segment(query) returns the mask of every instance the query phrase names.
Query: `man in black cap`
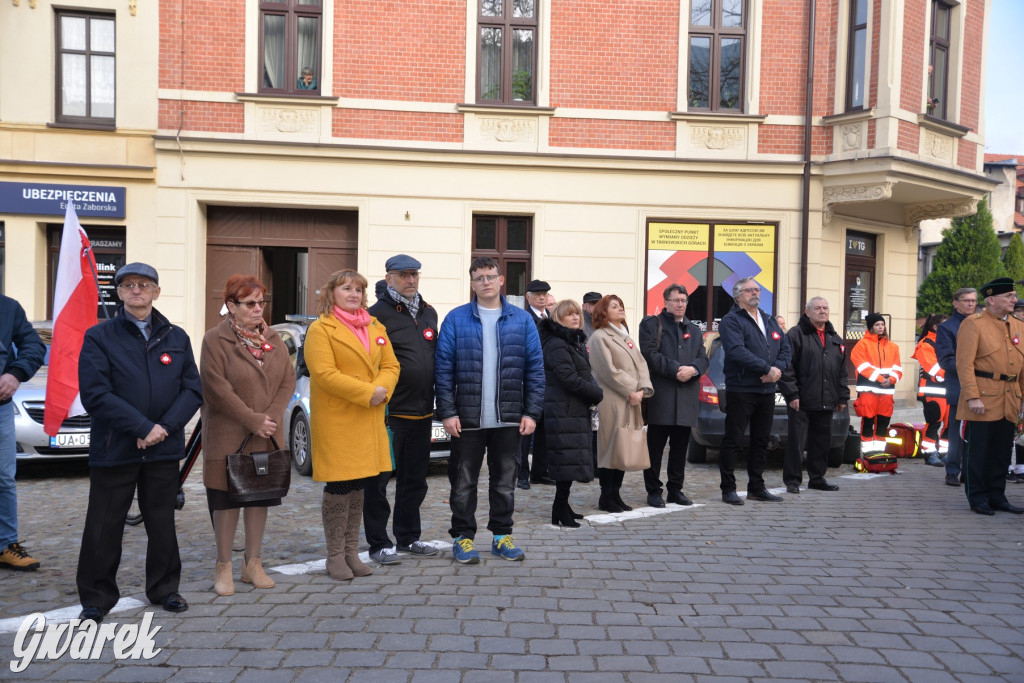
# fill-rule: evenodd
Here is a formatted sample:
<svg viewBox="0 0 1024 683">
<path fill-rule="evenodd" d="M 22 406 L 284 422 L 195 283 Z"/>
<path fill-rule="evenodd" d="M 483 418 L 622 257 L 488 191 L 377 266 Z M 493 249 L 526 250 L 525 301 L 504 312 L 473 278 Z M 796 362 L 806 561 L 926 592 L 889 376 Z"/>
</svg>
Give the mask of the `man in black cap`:
<svg viewBox="0 0 1024 683">
<path fill-rule="evenodd" d="M 583 329 L 588 338 L 593 334 L 594 330 L 592 320 L 592 313 L 594 305 L 602 298 L 601 294 L 595 291 L 591 291 L 584 294 L 582 299 L 583 321 Z"/>
<path fill-rule="evenodd" d="M 399 254 L 386 260 L 385 290 L 378 294 L 378 300 L 369 310 L 385 327 L 401 366 L 399 381 L 388 405 L 396 478 L 393 530 L 398 552 L 386 532 L 391 509 L 387 497 L 387 488 L 392 472 L 382 472 L 366 486 L 363 507 L 364 529 L 371 559 L 381 564 L 399 564 L 397 552 L 426 556 L 437 554 L 437 549 L 420 540 L 421 529 L 420 508 L 426 495 L 430 451 L 434 388 L 434 354 L 437 334 L 438 316 L 436 310 L 424 301 L 418 289 L 421 263 L 411 256 Z"/>
<path fill-rule="evenodd" d="M 517 484 L 520 489 L 528 490 L 531 484 L 541 484 L 554 485 L 554 481 L 547 476 L 546 437 L 543 419 L 538 419 L 535 432 L 523 438 L 520 453 L 520 464 Z M 526 291 L 526 308 L 536 325 L 543 319 L 548 317 L 547 307 L 550 284 L 541 280 L 533 280 L 528 283 Z M 532 464 L 527 466 L 531 445 L 533 452 Z"/>
<path fill-rule="evenodd" d="M 79 381 L 82 403 L 91 416 L 90 492 L 77 573 L 78 592 L 83 609 L 79 619 L 100 622 L 121 597 L 116 581 L 126 516 L 136 490 L 148 537 L 146 564 L 146 594 L 150 601 L 172 612 L 184 612 L 189 606 L 178 592 L 181 569 L 174 518 L 178 484 L 178 461 L 185 457 L 184 428 L 202 404 L 201 383 L 188 334 L 171 323 L 152 306 L 161 293 L 157 271 L 147 263 L 129 263 L 117 271 L 114 280 L 121 304 L 114 317 L 87 330 L 79 359 Z"/>
<path fill-rule="evenodd" d="M 960 384 L 960 397 L 956 416 L 966 423 L 964 464 L 966 493 L 971 510 L 979 514 L 991 516 L 997 510 L 1018 514 L 1024 513 L 1024 509 L 1010 504 L 1005 495 L 1005 486 L 1016 422 L 1024 408 L 1024 323 L 1012 316 L 1017 297 L 1012 278 L 997 278 L 980 288 L 980 295 L 985 298 L 986 310 L 967 317 L 961 325 L 957 339 L 956 363 Z"/>
</svg>

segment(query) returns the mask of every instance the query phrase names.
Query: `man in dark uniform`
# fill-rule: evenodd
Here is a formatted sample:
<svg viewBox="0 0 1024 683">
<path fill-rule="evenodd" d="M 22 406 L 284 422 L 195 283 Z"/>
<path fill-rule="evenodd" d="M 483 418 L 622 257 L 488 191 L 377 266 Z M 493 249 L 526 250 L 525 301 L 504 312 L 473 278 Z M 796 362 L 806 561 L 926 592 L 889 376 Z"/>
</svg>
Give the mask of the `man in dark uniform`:
<svg viewBox="0 0 1024 683">
<path fill-rule="evenodd" d="M 784 373 L 779 385 L 788 406 L 788 435 L 783 470 L 783 477 L 788 493 L 799 494 L 803 467 L 803 451 L 806 444 L 806 466 L 808 474 L 808 488 L 826 491 L 839 490 L 838 485 L 826 482 L 826 474 L 833 412 L 846 410 L 850 395 L 846 371 L 846 346 L 829 321 L 829 303 L 822 297 L 813 297 L 807 303 L 797 325 L 786 332 L 792 351 L 792 363 Z"/>
<path fill-rule="evenodd" d="M 979 514 L 992 516 L 996 510 L 1019 514 L 1024 513 L 1024 509 L 1010 504 L 1005 495 L 1005 486 L 1016 423 L 1024 407 L 1024 324 L 1011 315 L 1017 300 L 1013 279 L 997 278 L 980 288 L 980 295 L 985 298 L 986 310 L 966 318 L 961 325 L 957 339 L 956 364 L 961 388 L 957 417 L 966 422 L 965 489 L 971 510 Z"/>
<path fill-rule="evenodd" d="M 646 318 L 639 325 L 639 342 L 641 351 L 648 365 L 654 393 L 648 401 L 648 418 L 647 441 L 651 466 L 643 471 L 648 505 L 659 509 L 666 506 L 662 497 L 661 466 L 665 445 L 669 444 L 667 471 L 667 502 L 682 505 L 692 505 L 692 501 L 682 493 L 687 448 L 691 430 L 697 421 L 700 377 L 708 368 L 708 358 L 702 342 L 701 329 L 685 317 L 689 294 L 683 286 L 674 283 L 664 290 L 665 307 L 659 315 Z"/>
<path fill-rule="evenodd" d="M 386 284 L 377 301 L 369 310 L 385 327 L 401 366 L 399 381 L 388 405 L 396 478 L 393 529 L 398 552 L 427 556 L 437 554 L 437 549 L 420 540 L 421 530 L 420 508 L 428 490 L 427 480 L 430 453 L 434 384 L 434 356 L 438 325 L 437 311 L 422 299 L 418 289 L 421 263 L 409 255 L 399 254 L 386 260 Z M 398 564 L 398 556 L 387 532 L 387 523 L 392 511 L 387 499 L 387 486 L 392 474 L 389 470 L 372 479 L 365 489 L 363 509 L 365 534 L 371 559 L 381 564 Z"/>
<path fill-rule="evenodd" d="M 146 561 L 146 596 L 169 612 L 184 612 L 189 606 L 178 592 L 181 569 L 174 518 L 178 484 L 178 461 L 185 457 L 184 428 L 202 404 L 201 382 L 188 335 L 152 307 L 160 293 L 157 270 L 145 263 L 129 263 L 118 270 L 113 279 L 122 304 L 114 317 L 87 330 L 79 359 L 79 381 L 82 403 L 91 416 L 89 497 L 77 572 L 78 591 L 83 609 L 79 619 L 100 622 L 121 597 L 116 580 L 127 513 L 136 490 L 148 537 Z"/>
<path fill-rule="evenodd" d="M 531 484 L 539 484 L 554 485 L 554 481 L 548 477 L 547 467 L 546 436 L 543 419 L 538 419 L 535 432 L 523 438 L 520 453 L 520 463 L 517 486 L 521 489 L 528 490 Z M 547 282 L 540 280 L 533 280 L 527 284 L 526 295 L 526 309 L 537 326 L 543 318 L 548 318 L 547 304 L 550 286 Z M 532 462 L 528 463 L 531 446 L 533 453 Z"/>
<path fill-rule="evenodd" d="M 956 369 L 957 336 L 963 320 L 974 313 L 977 302 L 977 291 L 973 288 L 963 288 L 956 291 L 952 303 L 954 311 L 951 317 L 937 328 L 935 346 L 939 364 L 945 373 L 946 396 L 949 408 L 949 444 L 945 464 L 945 485 L 959 487 L 961 483 L 961 459 L 965 446 L 960 434 L 960 417 L 956 411 L 960 393 L 960 384 Z"/>
</svg>

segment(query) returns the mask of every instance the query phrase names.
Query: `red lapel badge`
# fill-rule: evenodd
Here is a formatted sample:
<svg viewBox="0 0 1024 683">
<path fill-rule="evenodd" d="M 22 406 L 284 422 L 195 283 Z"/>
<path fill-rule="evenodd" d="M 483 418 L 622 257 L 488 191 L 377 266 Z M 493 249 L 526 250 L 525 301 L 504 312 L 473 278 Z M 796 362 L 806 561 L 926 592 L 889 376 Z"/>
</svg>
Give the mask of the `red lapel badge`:
<svg viewBox="0 0 1024 683">
<path fill-rule="evenodd" d="M 1015 335 L 1012 339 L 1012 342 L 1015 346 L 1020 344 L 1020 337 Z"/>
<path fill-rule="evenodd" d="M 375 339 L 377 345 L 382 346 L 386 345 L 387 341 L 384 336 L 380 336 Z"/>
<path fill-rule="evenodd" d="M 167 353 L 163 353 L 160 357 L 160 362 L 165 365 L 170 365 L 172 361 L 171 356 Z"/>
<path fill-rule="evenodd" d="M 691 337 L 690 333 L 687 332 L 686 334 L 685 332 L 682 338 L 685 340 L 687 340 Z"/>
<path fill-rule="evenodd" d="M 840 347 L 841 353 L 845 353 L 845 344 L 840 344 Z"/>
<path fill-rule="evenodd" d="M 777 341 L 781 338 L 779 333 L 776 331 L 772 331 L 772 339 Z"/>
<path fill-rule="evenodd" d="M 269 351 L 273 350 L 273 346 L 266 342 L 264 342 L 262 346 L 262 350 L 265 351 Z"/>
<path fill-rule="evenodd" d="M 631 349 L 634 348 L 634 345 L 632 341 L 631 340 L 627 340 L 627 347 Z"/>
<path fill-rule="evenodd" d="M 428 341 L 433 341 L 435 337 L 435 332 L 432 328 L 426 327 L 423 332 L 423 337 Z"/>
</svg>

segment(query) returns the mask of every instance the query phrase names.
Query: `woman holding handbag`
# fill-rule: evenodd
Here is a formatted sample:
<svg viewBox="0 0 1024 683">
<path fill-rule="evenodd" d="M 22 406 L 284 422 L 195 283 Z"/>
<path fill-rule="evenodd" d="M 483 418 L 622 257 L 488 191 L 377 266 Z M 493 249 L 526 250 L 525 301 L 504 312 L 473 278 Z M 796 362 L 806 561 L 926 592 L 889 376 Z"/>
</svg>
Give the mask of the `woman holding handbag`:
<svg viewBox="0 0 1024 683">
<path fill-rule="evenodd" d="M 583 517 L 574 513 L 569 504 L 570 489 L 574 481 L 588 482 L 594 479 L 591 448 L 591 408 L 603 399 L 603 391 L 592 375 L 586 343 L 586 336 L 582 329 L 582 310 L 575 301 L 565 300 L 555 305 L 549 317 L 541 320 L 538 326 L 543 352 L 546 382 L 544 409 L 548 463 L 548 476 L 557 483 L 552 512 L 552 524 L 579 528 L 578 519 Z"/>
<path fill-rule="evenodd" d="M 214 590 L 219 596 L 233 595 L 234 589 L 231 552 L 240 510 L 244 508 L 245 542 L 241 580 L 258 588 L 272 588 L 275 584 L 262 569 L 261 552 L 269 506 L 280 505 L 281 497 L 242 503 L 231 499 L 228 492 L 227 458 L 251 434 L 246 451 L 278 450 L 273 441 L 288 401 L 295 389 L 296 379 L 287 348 L 279 336 L 263 319 L 266 302 L 266 288 L 254 276 L 235 274 L 226 282 L 223 299 L 228 311 L 228 318 L 207 332 L 202 343 L 200 372 L 204 399 L 202 410 L 203 477 L 214 526 L 217 551 Z"/>
<path fill-rule="evenodd" d="M 304 357 L 310 373 L 310 403 L 313 479 L 324 483 L 322 515 L 327 547 L 327 572 L 333 579 L 346 580 L 371 574 L 372 570 L 359 560 L 357 547 L 363 507 L 363 490 L 370 478 L 393 468 L 386 424 L 386 403 L 393 393 L 399 377 L 399 365 L 384 326 L 366 311 L 368 281 L 353 269 L 334 272 L 320 291 L 319 318 L 310 325 L 304 342 Z"/>
<path fill-rule="evenodd" d="M 605 296 L 595 304 L 592 315 L 595 332 L 589 339 L 593 374 L 604 391 L 604 397 L 599 405 L 598 450 L 598 478 L 602 489 L 598 508 L 609 513 L 633 510 L 621 500 L 620 491 L 625 471 L 646 470 L 650 465 L 641 412 L 641 400 L 654 394 L 647 365 L 636 343 L 625 328 L 625 309 L 621 299 L 614 294 Z"/>
</svg>

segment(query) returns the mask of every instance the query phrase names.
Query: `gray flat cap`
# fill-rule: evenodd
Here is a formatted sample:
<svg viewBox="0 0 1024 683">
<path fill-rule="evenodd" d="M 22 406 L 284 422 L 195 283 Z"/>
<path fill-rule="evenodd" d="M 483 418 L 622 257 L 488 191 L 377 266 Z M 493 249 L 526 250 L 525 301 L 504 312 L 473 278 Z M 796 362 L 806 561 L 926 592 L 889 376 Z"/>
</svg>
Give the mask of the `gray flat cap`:
<svg viewBox="0 0 1024 683">
<path fill-rule="evenodd" d="M 114 285 L 120 284 L 123 279 L 130 275 L 134 275 L 147 278 L 159 285 L 159 278 L 156 269 L 147 264 L 139 262 L 134 262 L 122 266 L 116 273 L 114 279 Z"/>
</svg>

